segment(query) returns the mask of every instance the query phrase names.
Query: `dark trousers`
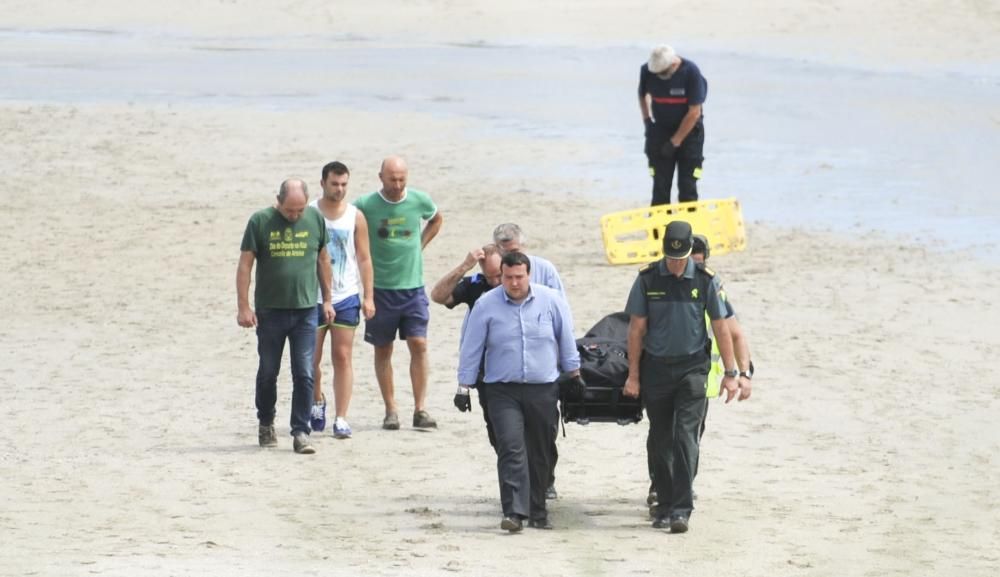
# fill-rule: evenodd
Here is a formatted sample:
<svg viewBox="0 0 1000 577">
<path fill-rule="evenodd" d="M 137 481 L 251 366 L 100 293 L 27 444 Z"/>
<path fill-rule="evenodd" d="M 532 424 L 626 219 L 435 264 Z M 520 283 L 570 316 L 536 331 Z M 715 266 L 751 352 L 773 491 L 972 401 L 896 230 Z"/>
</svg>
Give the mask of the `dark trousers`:
<svg viewBox="0 0 1000 577">
<path fill-rule="evenodd" d="M 644 353 L 640 366 L 640 385 L 650 426 L 647 442 L 648 458 L 652 465 L 653 483 L 657 492 L 659 506 L 657 514 L 661 516 L 689 516 L 693 510 L 692 484 L 698 466 L 700 429 L 705 415 L 705 385 L 709 370 L 710 358 L 707 353 L 700 353 L 680 362 L 667 364 Z"/>
<path fill-rule="evenodd" d="M 654 452 L 652 442 L 652 435 L 648 432 L 646 441 L 647 455 L 647 464 L 650 483 L 649 491 L 651 492 L 656 490 L 654 478 L 654 471 L 653 456 Z M 710 406 L 711 399 L 706 399 L 704 414 L 698 436 L 700 448 L 700 442 L 704 435 L 706 428 L 708 410 Z M 700 460 L 695 464 L 694 473 L 694 478 L 696 478 L 698 471 Z"/>
<path fill-rule="evenodd" d="M 651 176 L 653 180 L 651 206 L 670 204 L 672 182 L 676 167 L 678 191 L 678 202 L 698 201 L 697 183 L 703 163 L 704 127 L 702 122 L 698 122 L 678 149 L 673 149 L 668 140 L 677 128 L 666 129 L 656 126 L 650 135 L 646 137 L 645 151 Z"/>
<path fill-rule="evenodd" d="M 481 382 L 477 384 L 478 398 L 480 406 L 482 410 L 490 445 L 496 450 L 497 445 L 496 438 L 493 426 L 489 416 L 487 405 L 486 397 L 488 393 Z"/>
<path fill-rule="evenodd" d="M 304 309 L 260 309 L 256 310 L 259 363 L 257 375 L 255 400 L 258 420 L 263 425 L 270 425 L 274 422 L 277 397 L 277 381 L 286 338 L 290 345 L 290 360 L 293 384 L 292 406 L 290 421 L 291 433 L 310 432 L 310 415 L 314 388 L 313 358 L 315 347 L 317 324 L 316 307 Z"/>
<path fill-rule="evenodd" d="M 708 409 L 709 409 L 711 399 L 706 398 L 704 410 L 698 436 L 699 444 L 699 456 L 700 454 L 700 443 L 704 435 L 706 429 Z M 694 477 L 696 477 L 698 472 L 698 464 L 696 462 L 694 472 Z"/>
<path fill-rule="evenodd" d="M 545 493 L 551 482 L 552 455 L 551 450 L 556 436 L 558 387 L 555 383 L 492 383 L 484 385 L 488 390 L 486 402 L 496 439 L 498 477 L 502 509 L 505 516 L 518 516 L 524 518 L 541 519 L 547 516 Z"/>
<path fill-rule="evenodd" d="M 490 444 L 496 451 L 497 447 L 496 438 L 493 425 L 490 419 L 486 399 L 488 392 L 480 383 L 477 387 L 479 403 L 482 409 Z M 550 486 L 554 484 L 554 474 L 558 459 L 558 451 L 556 441 L 558 437 L 558 430 L 559 426 L 557 413 L 554 427 L 555 431 L 550 450 L 551 461 L 550 480 Z"/>
</svg>

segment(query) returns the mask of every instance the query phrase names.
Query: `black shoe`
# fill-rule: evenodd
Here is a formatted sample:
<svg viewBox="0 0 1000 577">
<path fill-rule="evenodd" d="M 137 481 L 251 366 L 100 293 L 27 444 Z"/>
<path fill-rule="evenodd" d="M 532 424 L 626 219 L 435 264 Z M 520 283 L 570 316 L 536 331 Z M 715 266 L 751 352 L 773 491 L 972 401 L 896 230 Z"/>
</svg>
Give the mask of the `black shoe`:
<svg viewBox="0 0 1000 577">
<path fill-rule="evenodd" d="M 501 523 L 501 529 L 507 530 L 511 533 L 520 532 L 523 528 L 523 523 L 520 517 L 514 516 L 505 516 Z"/>
<path fill-rule="evenodd" d="M 546 500 L 554 500 L 558 499 L 558 494 L 553 484 L 549 486 L 546 490 L 545 497 Z"/>
<path fill-rule="evenodd" d="M 664 515 L 656 515 L 652 524 L 652 528 L 662 529 L 670 527 L 670 521 L 668 517 Z"/>
<path fill-rule="evenodd" d="M 530 519 L 528 523 L 529 527 L 539 529 L 548 530 L 552 530 L 553 528 L 547 517 L 543 517 L 536 519 Z"/>
<path fill-rule="evenodd" d="M 669 524 L 671 533 L 684 533 L 688 531 L 689 525 L 688 521 L 688 517 L 682 516 L 676 516 L 671 519 Z"/>
<path fill-rule="evenodd" d="M 413 421 L 413 427 L 420 429 L 428 429 L 437 428 L 436 420 L 429 415 L 427 411 L 422 410 L 414 412 Z"/>
</svg>

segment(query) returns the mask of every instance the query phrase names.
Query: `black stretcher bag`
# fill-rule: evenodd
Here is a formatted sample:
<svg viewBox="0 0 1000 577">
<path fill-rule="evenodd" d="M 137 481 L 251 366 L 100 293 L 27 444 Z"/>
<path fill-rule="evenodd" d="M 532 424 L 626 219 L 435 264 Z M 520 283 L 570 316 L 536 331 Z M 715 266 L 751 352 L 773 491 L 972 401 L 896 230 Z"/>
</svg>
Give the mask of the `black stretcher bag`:
<svg viewBox="0 0 1000 577">
<path fill-rule="evenodd" d="M 584 425 L 594 422 L 612 422 L 622 425 L 640 422 L 643 417 L 643 408 L 640 400 L 624 396 L 622 392 L 628 375 L 627 344 L 628 316 L 624 313 L 613 313 L 600 321 L 583 337 L 576 341 L 581 360 L 581 374 L 587 386 L 583 398 L 572 394 L 564 387 L 560 387 L 560 402 L 563 421 Z"/>
</svg>

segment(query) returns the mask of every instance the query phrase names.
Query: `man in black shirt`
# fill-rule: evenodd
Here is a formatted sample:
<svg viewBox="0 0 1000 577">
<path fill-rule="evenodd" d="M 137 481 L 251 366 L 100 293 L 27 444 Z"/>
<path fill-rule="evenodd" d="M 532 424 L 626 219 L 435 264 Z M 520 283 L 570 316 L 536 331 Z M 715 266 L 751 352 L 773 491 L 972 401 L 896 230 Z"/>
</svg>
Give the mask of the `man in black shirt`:
<svg viewBox="0 0 1000 577">
<path fill-rule="evenodd" d="M 461 304 L 467 304 L 470 310 L 481 295 L 487 291 L 499 285 L 501 276 L 500 267 L 501 258 L 497 246 L 492 243 L 481 248 L 474 249 L 467 254 L 463 262 L 439 280 L 432 289 L 430 297 L 433 301 L 452 309 Z M 474 268 L 478 263 L 482 272 L 469 276 L 463 276 Z"/>
<path fill-rule="evenodd" d="M 698 199 L 697 182 L 702 172 L 704 133 L 702 106 L 707 96 L 707 84 L 696 63 L 678 56 L 670 46 L 660 45 L 653 50 L 647 63 L 641 66 L 638 93 L 641 114 L 645 127 L 645 152 L 653 182 L 651 206 L 670 203 L 670 194 L 675 166 L 678 174 L 678 202 L 694 201 Z"/>
<path fill-rule="evenodd" d="M 431 292 L 431 300 L 452 309 L 461 304 L 467 304 L 468 310 L 462 325 L 461 334 L 464 334 L 468 313 L 483 294 L 500 284 L 501 276 L 501 254 L 496 244 L 489 244 L 469 252 L 461 264 L 450 271 L 436 283 Z M 479 387 L 479 397 L 490 443 L 495 448 L 495 438 L 493 428 L 488 416 L 483 392 L 484 388 Z M 470 410 L 469 401 L 469 393 L 466 389 L 458 391 L 455 397 L 456 406 L 461 410 Z M 478 264 L 482 272 L 469 276 L 464 276 Z"/>
</svg>

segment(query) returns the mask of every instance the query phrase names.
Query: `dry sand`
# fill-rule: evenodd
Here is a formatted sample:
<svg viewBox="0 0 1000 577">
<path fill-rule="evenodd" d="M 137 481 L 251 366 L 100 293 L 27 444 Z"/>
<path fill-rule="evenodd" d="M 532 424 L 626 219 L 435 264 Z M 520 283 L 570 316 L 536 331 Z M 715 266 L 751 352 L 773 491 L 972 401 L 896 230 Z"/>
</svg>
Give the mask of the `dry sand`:
<svg viewBox="0 0 1000 577">
<path fill-rule="evenodd" d="M 285 436 L 278 451 L 257 448 L 253 407 L 254 335 L 236 326 L 234 284 L 239 239 L 249 213 L 269 203 L 281 178 L 296 174 L 318 182 L 320 166 L 336 155 L 353 167 L 352 196 L 375 189 L 378 160 L 391 151 L 411 159 L 411 184 L 431 192 L 445 217 L 444 230 L 425 252 L 428 286 L 486 238 L 495 223 L 514 219 L 530 233 L 529 250 L 553 260 L 562 273 L 579 331 L 623 304 L 635 267 L 610 267 L 603 260 L 597 221 L 601 214 L 631 207 L 604 197 L 589 176 L 490 180 L 477 176 L 498 161 L 554 165 L 567 150 L 550 142 L 504 137 L 481 146 L 473 123 L 412 114 L 392 117 L 342 108 L 307 113 L 127 106 L 54 106 L 10 102 L 0 106 L 0 173 L 4 175 L 0 304 L 0 419 L 12 433 L 0 454 L 0 575 L 659 575 L 995 575 L 1000 564 L 998 380 L 990 368 L 1000 352 L 997 266 L 932 247 L 898 245 L 874 234 L 834 235 L 748 223 L 749 248 L 743 253 L 713 257 L 749 333 L 758 376 L 751 402 L 712 406 L 691 533 L 676 537 L 649 528 L 645 507 L 645 425 L 568 425 L 560 442 L 559 499 L 550 506 L 555 532 L 501 533 L 494 461 L 478 411 L 461 415 L 451 407 L 460 312 L 432 307 L 430 408 L 441 424 L 438 432 L 380 431 L 382 408 L 367 346 L 357 337 L 355 398 L 349 415 L 356 435 L 348 442 L 317 435 L 315 457 L 295 456 Z M 240 13 L 233 25 L 200 16 L 189 1 L 143 10 L 108 1 L 85 13 L 59 10 L 73 3 L 6 3 L 12 24 L 57 27 L 167 24 L 199 33 L 274 32 L 324 28 L 308 15 L 333 10 L 313 1 L 280 4 L 281 10 L 253 2 L 209 3 L 207 15 Z M 593 1 L 569 15 L 516 1 L 485 24 L 471 24 L 470 38 L 503 37 L 509 26 L 526 35 L 601 36 L 626 37 L 636 12 Z M 881 26 L 856 12 L 861 2 L 787 3 L 739 19 L 748 37 L 776 31 L 794 42 L 846 19 L 852 26 L 829 32 L 838 40 L 875 38 Z M 921 2 L 906 18 L 970 30 L 996 31 L 997 3 Z M 424 34 L 449 39 L 455 24 L 487 3 L 418 2 L 399 12 L 441 16 Z M 359 29 L 394 33 L 409 25 L 373 2 L 342 17 Z M 280 382 L 278 431 L 286 434 L 290 385 L 286 367 Z M 400 408 L 410 408 L 404 350 L 396 361 Z M 905 57 L 920 58 L 923 34 L 902 24 L 888 29 L 918 46 Z M 966 35 L 949 54 L 970 60 L 984 55 Z M 742 3 L 710 2 L 703 10 L 717 16 Z M 346 147 L 327 136 L 335 130 L 351 142 Z M 707 23 L 689 34 L 712 36 Z"/>
</svg>

